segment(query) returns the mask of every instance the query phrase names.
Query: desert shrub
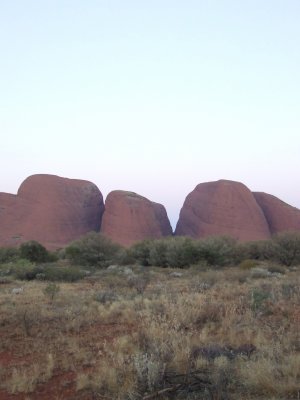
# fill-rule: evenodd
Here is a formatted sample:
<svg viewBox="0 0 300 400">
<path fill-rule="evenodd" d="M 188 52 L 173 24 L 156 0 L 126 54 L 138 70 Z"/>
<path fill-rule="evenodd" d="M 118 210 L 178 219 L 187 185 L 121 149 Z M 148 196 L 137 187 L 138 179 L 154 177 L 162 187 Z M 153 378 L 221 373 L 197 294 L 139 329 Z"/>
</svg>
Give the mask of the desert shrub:
<svg viewBox="0 0 300 400">
<path fill-rule="evenodd" d="M 151 240 L 145 240 L 136 243 L 129 248 L 131 249 L 128 249 L 128 257 L 135 261 L 137 263 L 143 266 L 149 266 L 150 264 L 149 257 L 150 259 L 150 254 Z"/>
<path fill-rule="evenodd" d="M 269 272 L 274 273 L 284 274 L 286 273 L 286 269 L 281 265 L 274 264 L 270 264 L 267 268 Z"/>
<path fill-rule="evenodd" d="M 255 241 L 244 243 L 238 244 L 236 247 L 236 258 L 238 264 L 244 260 L 269 260 L 271 257 L 271 249 L 272 245 L 270 240 L 262 240 L 260 241 Z"/>
<path fill-rule="evenodd" d="M 180 268 L 187 267 L 196 263 L 199 261 L 199 258 L 197 246 L 197 241 L 187 237 L 169 237 L 164 239 L 154 240 L 149 243 L 149 252 L 148 261 L 149 265 L 154 266 L 165 267 Z"/>
<path fill-rule="evenodd" d="M 257 260 L 249 259 L 244 259 L 238 266 L 239 268 L 243 270 L 248 270 L 254 268 L 258 266 L 258 264 Z"/>
<path fill-rule="evenodd" d="M 187 237 L 174 237 L 168 239 L 167 243 L 166 256 L 167 265 L 171 267 L 177 268 L 181 268 L 190 266 L 196 264 L 200 261 L 199 254 L 198 245 L 197 247 L 198 242 L 197 241 Z"/>
<path fill-rule="evenodd" d="M 271 276 L 271 274 L 268 270 L 267 268 L 259 267 L 255 267 L 251 269 L 251 273 L 250 274 L 251 278 L 256 279 L 262 279 L 267 278 Z"/>
<path fill-rule="evenodd" d="M 95 301 L 100 303 L 103 304 L 111 303 L 118 300 L 118 297 L 116 293 L 112 290 L 108 290 L 104 291 L 99 291 L 94 294 L 93 298 Z"/>
<path fill-rule="evenodd" d="M 87 274 L 79 268 L 75 266 L 62 266 L 55 264 L 49 264 L 42 267 L 36 269 L 36 273 L 35 278 L 39 280 L 39 275 L 43 274 L 43 280 L 53 281 L 70 282 L 74 282 L 84 278 Z"/>
<path fill-rule="evenodd" d="M 0 264 L 0 277 L 7 276 L 12 274 L 12 265 L 11 263 L 7 263 L 5 264 Z"/>
<path fill-rule="evenodd" d="M 76 266 L 62 266 L 55 264 L 50 264 L 36 265 L 31 263 L 27 260 L 21 260 L 11 268 L 11 273 L 16 279 L 23 280 L 36 280 L 57 281 L 74 282 L 79 280 L 85 277 L 85 273 Z"/>
<path fill-rule="evenodd" d="M 144 266 L 152 266 L 178 268 L 182 268 L 197 264 L 222 265 L 233 263 L 235 244 L 235 240 L 227 237 L 213 237 L 201 240 L 197 240 L 187 237 L 169 237 L 167 238 L 152 240 L 147 240 L 134 244 L 129 250 L 130 256 L 138 263 Z"/>
<path fill-rule="evenodd" d="M 252 311 L 256 313 L 260 311 L 262 312 L 266 311 L 266 304 L 267 300 L 269 300 L 271 296 L 269 292 L 268 291 L 261 288 L 254 288 L 251 292 L 251 307 Z"/>
<path fill-rule="evenodd" d="M 297 283 L 283 283 L 281 286 L 281 290 L 282 296 L 286 299 L 290 300 L 293 296 L 298 294 L 300 300 L 300 288 Z"/>
<path fill-rule="evenodd" d="M 275 261 L 277 261 L 282 264 L 288 266 L 294 265 L 300 263 L 300 232 L 285 232 L 278 234 L 273 237 L 271 243 L 272 244 L 271 249 L 271 258 Z"/>
<path fill-rule="evenodd" d="M 0 264 L 7 263 L 15 261 L 20 257 L 19 250 L 20 249 L 7 247 L 8 248 L 0 248 Z"/>
<path fill-rule="evenodd" d="M 9 274 L 13 275 L 16 279 L 23 280 L 33 280 L 38 272 L 36 270 L 39 268 L 34 264 L 28 260 L 24 259 L 20 259 L 12 265 L 10 269 Z"/>
<path fill-rule="evenodd" d="M 53 283 L 49 283 L 45 288 L 43 292 L 44 292 L 45 296 L 47 296 L 52 302 L 60 290 L 60 288 L 57 284 Z"/>
<path fill-rule="evenodd" d="M 224 236 L 218 237 L 211 237 L 198 241 L 198 249 L 199 259 L 205 260 L 209 265 L 220 266 L 229 265 L 234 263 L 235 250 L 236 242 L 233 238 Z"/>
<path fill-rule="evenodd" d="M 141 275 L 135 275 L 128 277 L 127 281 L 130 288 L 134 288 L 137 292 L 139 294 L 143 294 L 150 282 L 150 277 L 148 274 L 145 274 Z"/>
<path fill-rule="evenodd" d="M 152 240 L 149 245 L 149 257 L 148 259 L 149 265 L 153 266 L 166 267 L 168 266 L 168 263 L 166 257 L 167 250 L 168 244 L 167 240 L 162 239 L 160 240 Z"/>
<path fill-rule="evenodd" d="M 32 240 L 21 244 L 20 249 L 20 254 L 21 258 L 26 259 L 32 262 L 46 262 L 50 261 L 53 257 L 47 250 L 43 245 L 36 241 Z"/>
<path fill-rule="evenodd" d="M 135 263 L 136 261 L 132 254 L 130 250 L 130 248 L 121 248 L 116 255 L 116 256 L 115 260 L 116 264 L 124 266 L 127 265 L 131 265 Z"/>
<path fill-rule="evenodd" d="M 97 233 L 93 232 L 84 236 L 80 239 L 71 243 L 72 244 L 65 249 L 66 257 L 70 259 L 72 263 L 78 265 L 93 266 L 103 268 L 105 268 L 116 261 L 122 248 L 121 246 L 113 242 L 108 238 Z"/>
</svg>

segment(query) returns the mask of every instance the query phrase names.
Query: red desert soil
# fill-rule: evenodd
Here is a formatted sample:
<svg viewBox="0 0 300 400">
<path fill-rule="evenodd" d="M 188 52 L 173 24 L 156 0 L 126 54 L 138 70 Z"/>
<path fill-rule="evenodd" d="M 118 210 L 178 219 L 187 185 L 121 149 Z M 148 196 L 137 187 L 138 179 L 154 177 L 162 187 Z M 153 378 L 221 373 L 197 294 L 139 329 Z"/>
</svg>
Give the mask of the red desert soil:
<svg viewBox="0 0 300 400">
<path fill-rule="evenodd" d="M 65 370 L 55 369 L 51 378 L 46 382 L 37 384 L 33 393 L 19 393 L 11 394 L 4 390 L 0 390 L 0 400 L 90 400 L 94 398 L 91 392 L 79 391 L 76 390 L 76 380 L 79 373 L 88 371 L 93 372 L 93 365 L 80 365 L 80 363 L 72 367 L 76 370 L 63 371 Z M 103 344 L 110 342 L 117 337 L 133 331 L 133 326 L 124 324 L 112 323 L 102 324 L 98 323 L 86 328 L 82 329 L 79 334 L 74 332 L 77 342 L 81 341 L 86 343 L 90 349 L 95 355 L 99 354 L 99 347 L 94 347 L 92 343 L 97 343 L 100 339 Z M 29 366 L 38 361 L 40 354 L 36 353 L 20 355 L 25 348 L 30 348 L 30 343 L 25 343 L 35 338 L 28 338 L 24 341 L 24 337 L 17 337 L 14 342 L 15 353 L 11 351 L 4 351 L 0 353 L 0 368 L 5 368 L 6 372 L 5 376 L 9 377 L 14 369 L 20 367 Z M 1 337 L 8 337 L 9 333 L 2 328 L 0 329 Z M 72 339 L 72 335 L 68 335 L 69 339 Z M 61 357 L 65 357 L 62 353 Z M 98 395 L 97 399 L 101 398 Z"/>
</svg>

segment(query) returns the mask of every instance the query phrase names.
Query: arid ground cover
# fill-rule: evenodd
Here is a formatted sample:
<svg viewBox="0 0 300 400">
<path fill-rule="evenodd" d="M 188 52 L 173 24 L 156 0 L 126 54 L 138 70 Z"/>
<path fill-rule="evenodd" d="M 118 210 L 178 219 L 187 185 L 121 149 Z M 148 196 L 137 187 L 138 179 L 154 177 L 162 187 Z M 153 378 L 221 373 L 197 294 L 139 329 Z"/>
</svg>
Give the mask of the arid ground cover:
<svg viewBox="0 0 300 400">
<path fill-rule="evenodd" d="M 0 396 L 1 400 L 86 399 L 272 399 L 300 399 L 300 344 L 299 340 L 300 308 L 299 270 L 297 266 L 282 266 L 272 262 L 247 260 L 233 267 L 229 266 L 218 267 L 199 264 L 186 269 L 162 268 L 138 265 L 122 266 L 116 265 L 92 271 L 82 269 L 86 276 L 76 282 L 48 282 L 42 274 L 34 280 L 17 280 L 5 270 L 9 264 L 2 264 L 2 275 L 0 289 Z M 61 268 L 68 261 L 60 260 Z"/>
</svg>

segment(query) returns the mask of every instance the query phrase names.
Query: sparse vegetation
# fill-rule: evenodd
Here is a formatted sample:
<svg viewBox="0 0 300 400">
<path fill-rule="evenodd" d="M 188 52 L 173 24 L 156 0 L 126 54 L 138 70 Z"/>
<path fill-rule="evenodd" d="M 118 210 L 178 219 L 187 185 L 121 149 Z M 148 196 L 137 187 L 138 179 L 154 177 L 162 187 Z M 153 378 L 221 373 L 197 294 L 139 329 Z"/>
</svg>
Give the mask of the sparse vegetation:
<svg viewBox="0 0 300 400">
<path fill-rule="evenodd" d="M 114 243 L 109 239 L 99 234 L 93 232 L 86 235 L 80 239 L 74 242 L 66 248 L 66 257 L 73 263 L 77 265 L 92 266 L 100 268 L 104 268 L 115 262 L 118 258 L 121 251 L 121 246 Z"/>
<path fill-rule="evenodd" d="M 52 302 L 60 290 L 60 288 L 57 284 L 53 283 L 50 283 L 45 287 L 44 292 L 45 296 L 47 296 Z"/>
<path fill-rule="evenodd" d="M 24 259 L 28 260 L 31 262 L 42 262 L 55 261 L 56 259 L 55 255 L 48 252 L 46 248 L 38 242 L 33 240 L 21 244 L 19 251 L 20 253 L 20 257 Z"/>
<path fill-rule="evenodd" d="M 241 254 L 237 258 L 238 248 L 245 247 L 223 238 L 208 239 L 202 242 L 184 238 L 169 238 L 156 241 L 145 241 L 124 252 L 127 266 L 115 263 L 114 252 L 108 252 L 106 259 L 100 257 L 100 265 L 83 263 L 82 257 L 75 267 L 66 258 L 50 263 L 31 262 L 14 256 L 10 261 L 5 256 L 0 267 L 1 284 L 0 289 L 0 363 L 6 367 L 0 369 L 0 399 L 15 394 L 19 400 L 42 398 L 45 392 L 48 399 L 85 400 L 93 398 L 116 400 L 187 399 L 228 399 L 237 400 L 272 399 L 276 400 L 295 399 L 299 397 L 300 361 L 299 332 L 300 300 L 299 277 L 295 258 L 290 266 L 281 265 L 278 256 L 241 259 Z M 160 267 L 149 265 L 155 260 L 164 265 Z M 13 289 L 19 287 L 23 289 L 14 295 Z M 138 264 L 138 260 L 144 260 L 145 267 Z M 120 255 L 120 246 L 113 248 Z"/>
</svg>

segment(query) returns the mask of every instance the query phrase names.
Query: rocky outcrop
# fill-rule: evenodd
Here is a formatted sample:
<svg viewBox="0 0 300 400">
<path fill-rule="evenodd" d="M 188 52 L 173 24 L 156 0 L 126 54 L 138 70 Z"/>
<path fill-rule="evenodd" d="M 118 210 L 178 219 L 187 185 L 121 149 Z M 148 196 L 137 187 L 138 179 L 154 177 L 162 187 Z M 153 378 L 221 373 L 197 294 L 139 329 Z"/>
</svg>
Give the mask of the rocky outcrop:
<svg viewBox="0 0 300 400">
<path fill-rule="evenodd" d="M 165 208 L 160 204 L 151 201 L 144 197 L 132 192 L 116 190 L 108 194 L 105 204 L 105 210 L 102 221 L 101 229 L 101 233 L 110 238 L 121 245 L 128 246 L 138 241 L 145 239 L 158 238 L 172 234 L 172 230 Z"/>
<path fill-rule="evenodd" d="M 300 230 L 300 210 L 282 201 L 276 197 L 272 195 L 266 193 L 258 192 L 253 192 L 254 196 L 257 202 L 262 209 L 265 215 L 266 219 L 268 223 L 271 234 L 274 234 L 286 231 L 296 231 Z"/>
<path fill-rule="evenodd" d="M 220 235 L 228 235 L 242 241 L 246 241 L 268 239 L 270 236 L 269 228 L 265 217 L 262 211 L 250 190 L 242 183 L 224 180 L 199 184 L 187 197 L 181 210 L 175 233 L 177 235 L 186 235 L 197 238 Z"/>
<path fill-rule="evenodd" d="M 102 194 L 94 184 L 88 181 L 63 178 L 52 175 L 33 175 L 26 179 L 21 185 L 16 195 L 0 193 L 0 245 L 16 245 L 28 240 L 37 240 L 51 250 L 60 247 L 90 231 L 99 231 L 102 216 L 104 209 Z"/>
<path fill-rule="evenodd" d="M 62 247 L 90 231 L 99 231 L 122 245 L 128 246 L 137 241 L 172 235 L 172 229 L 165 209 L 161 204 L 155 203 L 135 193 L 126 191 L 113 191 L 107 196 L 105 210 L 101 192 L 93 183 L 82 180 L 62 178 L 54 175 L 32 175 L 21 184 L 17 194 L 0 193 L 0 246 L 15 246 L 27 240 L 36 240 L 50 249 Z M 252 192 L 242 183 L 224 180 L 199 184 L 187 197 L 181 210 L 175 233 L 177 235 L 183 235 L 199 238 L 210 236 L 229 235 L 241 241 L 268 239 L 273 234 L 285 231 L 300 230 L 300 210 L 285 203 L 274 196 L 264 193 Z"/>
</svg>

